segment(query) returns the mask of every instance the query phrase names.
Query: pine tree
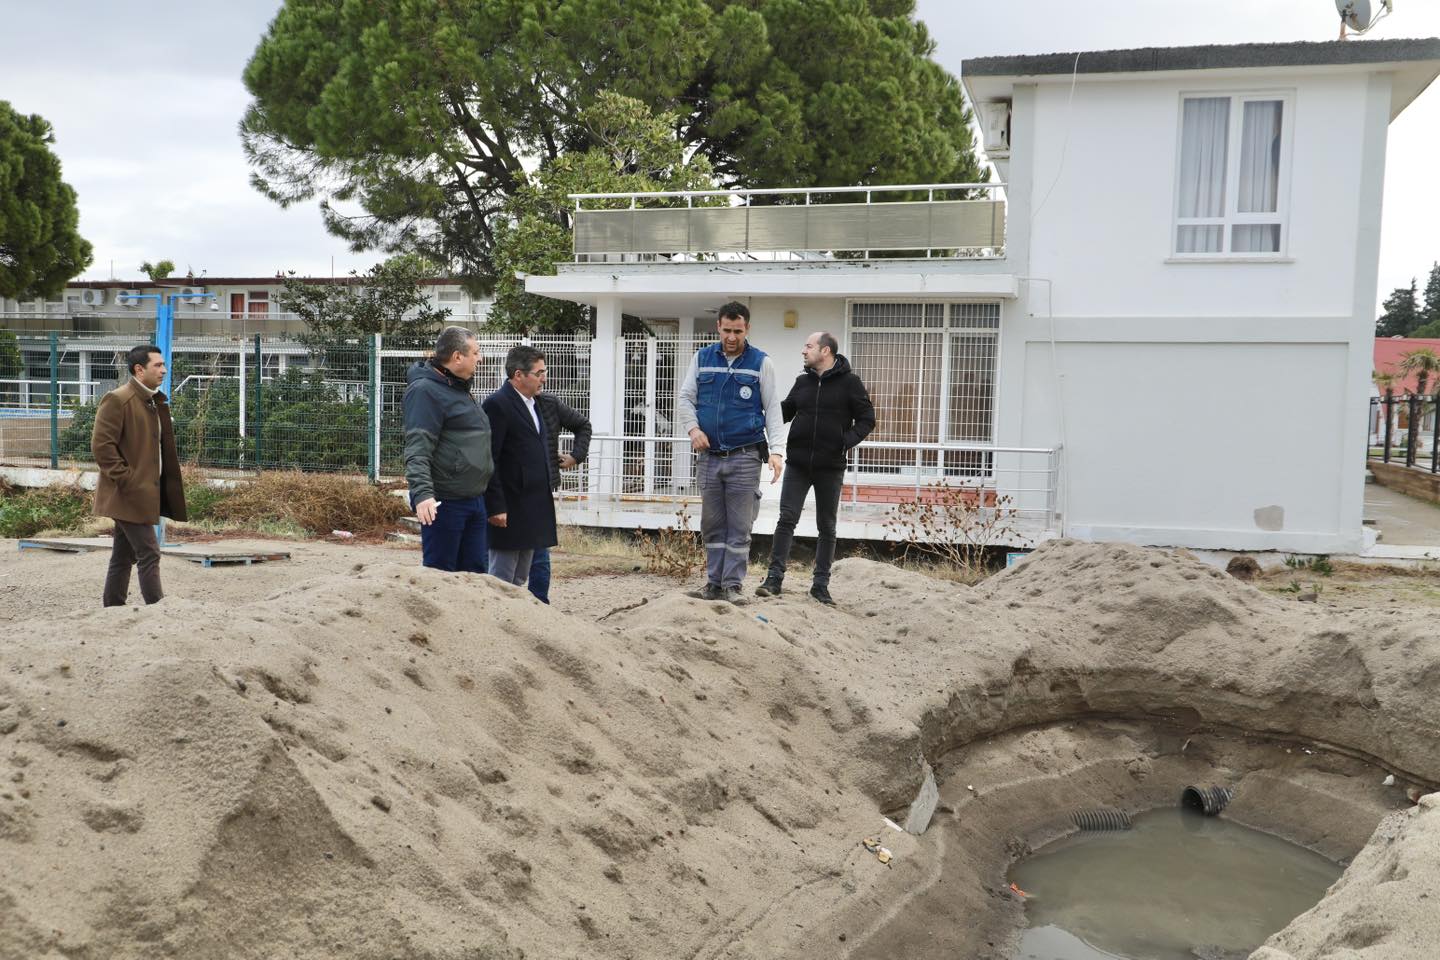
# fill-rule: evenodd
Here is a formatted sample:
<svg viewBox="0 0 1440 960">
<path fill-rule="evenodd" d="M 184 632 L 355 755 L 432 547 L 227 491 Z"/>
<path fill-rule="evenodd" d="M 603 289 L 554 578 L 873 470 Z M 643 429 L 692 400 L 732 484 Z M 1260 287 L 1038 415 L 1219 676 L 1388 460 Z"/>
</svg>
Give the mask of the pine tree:
<svg viewBox="0 0 1440 960">
<path fill-rule="evenodd" d="M 1383 304 L 1384 312 L 1376 322 L 1376 337 L 1406 337 L 1421 324 L 1416 280 L 1412 278 L 1411 284 L 1407 287 L 1395 288 Z"/>
</svg>

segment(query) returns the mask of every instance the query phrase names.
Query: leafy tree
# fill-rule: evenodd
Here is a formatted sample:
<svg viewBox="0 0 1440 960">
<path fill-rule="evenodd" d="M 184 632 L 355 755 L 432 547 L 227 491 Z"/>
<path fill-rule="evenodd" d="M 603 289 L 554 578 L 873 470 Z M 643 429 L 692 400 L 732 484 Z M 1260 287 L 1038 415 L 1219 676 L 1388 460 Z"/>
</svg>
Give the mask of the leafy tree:
<svg viewBox="0 0 1440 960">
<path fill-rule="evenodd" d="M 729 186 L 797 186 L 978 180 L 980 176 L 958 82 L 930 59 L 934 44 L 909 0 L 375 0 L 286 0 L 247 66 L 243 78 L 254 99 L 240 126 L 256 188 L 283 205 L 319 198 L 327 228 L 359 249 L 413 250 L 460 269 L 478 291 L 490 291 L 498 275 L 497 248 L 511 199 L 531 183 L 526 171 L 602 145 L 581 118 L 605 90 L 637 99 L 659 115 L 674 116 L 674 135 L 686 152 L 708 160 L 716 183 Z M 551 243 L 554 231 L 517 223 L 505 267 L 528 260 L 517 252 Z"/>
<path fill-rule="evenodd" d="M 1422 339 L 1440 339 L 1440 319 L 1415 328 L 1407 335 L 1411 338 Z"/>
<path fill-rule="evenodd" d="M 0 296 L 22 298 L 59 295 L 68 281 L 82 272 L 93 260 L 91 244 L 80 236 L 75 191 L 61 179 L 61 163 L 49 146 L 55 142 L 50 124 L 38 115 L 21 115 L 7 101 L 0 101 Z"/>
<path fill-rule="evenodd" d="M 1410 286 L 1395 288 L 1382 305 L 1384 310 L 1376 325 L 1376 336 L 1381 337 L 1407 336 L 1420 325 L 1420 315 L 1417 300 L 1417 284 L 1413 278 Z"/>
<path fill-rule="evenodd" d="M 275 301 L 285 310 L 297 314 L 309 329 L 310 339 L 318 340 L 379 334 L 404 341 L 423 342 L 434 337 L 451 313 L 450 308 L 434 308 L 420 282 L 435 275 L 435 264 L 417 256 L 402 255 L 378 264 L 363 274 L 352 270 L 350 283 L 314 283 L 299 279 L 292 270 L 283 280 Z"/>
<path fill-rule="evenodd" d="M 154 263 L 145 260 L 138 269 L 147 275 L 151 281 L 156 281 L 166 279 L 175 271 L 175 263 L 167 258 Z"/>
<path fill-rule="evenodd" d="M 497 222 L 495 262 L 497 270 L 494 301 L 486 327 L 509 332 L 572 332 L 584 328 L 587 322 L 580 305 L 526 293 L 515 273 L 552 274 L 556 262 L 570 258 L 569 214 L 573 206 L 567 195 L 582 192 L 637 192 L 708 189 L 713 174 L 710 162 L 701 155 L 686 157 L 686 147 L 673 135 L 678 116 L 655 117 L 640 100 L 604 91 L 580 118 L 595 146 L 548 161 L 506 203 L 508 218 Z"/>
</svg>

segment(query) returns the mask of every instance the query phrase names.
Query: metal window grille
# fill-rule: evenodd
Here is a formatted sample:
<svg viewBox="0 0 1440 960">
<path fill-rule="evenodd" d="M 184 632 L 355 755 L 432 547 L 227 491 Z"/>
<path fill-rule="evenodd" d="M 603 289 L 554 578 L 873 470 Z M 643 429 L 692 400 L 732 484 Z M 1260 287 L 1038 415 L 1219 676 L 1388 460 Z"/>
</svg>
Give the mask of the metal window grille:
<svg viewBox="0 0 1440 960">
<path fill-rule="evenodd" d="M 678 392 L 692 356 L 709 339 L 673 336 L 651 337 L 632 333 L 621 338 L 620 345 L 624 359 L 624 434 L 629 437 L 670 438 L 680 436 L 677 403 Z M 621 492 L 626 494 L 665 495 L 695 495 L 693 457 L 686 444 L 659 441 L 651 442 L 629 440 L 623 444 Z"/>
<path fill-rule="evenodd" d="M 849 347 L 851 364 L 866 383 L 876 408 L 877 426 L 870 439 L 881 443 L 984 444 L 993 443 L 994 393 L 1000 309 L 996 302 L 854 302 L 849 305 Z M 859 472 L 890 476 L 913 471 L 937 477 L 991 478 L 994 456 L 987 450 L 919 450 L 911 452 L 863 448 L 856 453 Z"/>
</svg>

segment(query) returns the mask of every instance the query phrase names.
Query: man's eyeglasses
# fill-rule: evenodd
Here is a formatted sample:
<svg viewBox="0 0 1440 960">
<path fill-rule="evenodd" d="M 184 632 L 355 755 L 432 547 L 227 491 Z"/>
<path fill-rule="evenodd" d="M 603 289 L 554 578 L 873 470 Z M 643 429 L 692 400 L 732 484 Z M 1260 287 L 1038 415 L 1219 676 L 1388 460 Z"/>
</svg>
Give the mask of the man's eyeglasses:
<svg viewBox="0 0 1440 960">
<path fill-rule="evenodd" d="M 525 371 L 526 375 L 532 376 L 538 379 L 543 378 L 548 374 L 545 368 L 539 368 L 541 369 L 530 371 Z"/>
</svg>

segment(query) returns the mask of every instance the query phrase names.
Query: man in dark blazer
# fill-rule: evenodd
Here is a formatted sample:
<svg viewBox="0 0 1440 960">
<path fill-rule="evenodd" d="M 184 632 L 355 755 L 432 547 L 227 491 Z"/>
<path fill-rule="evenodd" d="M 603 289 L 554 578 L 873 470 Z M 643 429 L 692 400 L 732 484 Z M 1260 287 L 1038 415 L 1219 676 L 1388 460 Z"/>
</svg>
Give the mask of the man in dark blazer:
<svg viewBox="0 0 1440 960">
<path fill-rule="evenodd" d="M 545 432 L 551 469 L 550 487 L 553 492 L 560 488 L 562 470 L 576 467 L 587 459 L 593 428 L 588 418 L 547 390 L 543 390 L 535 398 Z M 535 551 L 532 561 L 528 585 L 531 593 L 544 603 L 549 603 L 549 587 L 551 580 L 550 548 L 540 548 Z M 569 430 L 574 435 L 570 451 L 562 454 L 559 450 L 559 438 L 562 430 Z"/>
<path fill-rule="evenodd" d="M 505 359 L 506 382 L 481 403 L 490 423 L 495 471 L 484 498 L 492 530 L 489 555 L 489 574 L 516 585 L 526 584 L 535 550 L 557 545 L 556 517 L 551 490 L 551 466 L 544 421 L 534 399 L 542 390 L 547 372 L 543 352 L 524 344 L 511 349 Z"/>
<path fill-rule="evenodd" d="M 162 515 L 179 521 L 188 519 L 173 426 L 165 395 L 159 391 L 167 370 L 160 349 L 152 344 L 132 348 L 126 355 L 127 381 L 101 398 L 92 432 L 92 454 L 100 472 L 94 500 L 94 513 L 114 519 L 113 546 L 103 593 L 105 607 L 126 604 L 132 568 L 138 565 L 141 594 L 148 605 L 163 598 L 159 570 L 160 554 L 155 529 Z"/>
</svg>

